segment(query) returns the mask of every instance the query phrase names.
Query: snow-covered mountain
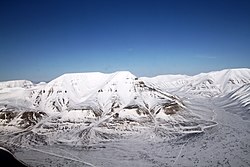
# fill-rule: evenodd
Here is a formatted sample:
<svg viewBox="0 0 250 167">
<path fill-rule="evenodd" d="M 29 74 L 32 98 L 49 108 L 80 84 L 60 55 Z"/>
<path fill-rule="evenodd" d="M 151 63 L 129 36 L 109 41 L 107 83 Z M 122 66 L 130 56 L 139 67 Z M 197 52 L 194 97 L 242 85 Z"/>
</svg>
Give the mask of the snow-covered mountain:
<svg viewBox="0 0 250 167">
<path fill-rule="evenodd" d="M 145 77 L 141 78 L 145 83 L 151 86 L 156 87 L 159 89 L 172 92 L 183 92 L 188 94 L 206 96 L 210 97 L 219 95 L 226 94 L 250 82 L 250 69 L 243 68 L 241 69 L 225 69 L 225 70 L 206 73 L 202 73 L 194 76 L 178 75 L 164 75 L 151 78 L 147 78 Z"/>
<path fill-rule="evenodd" d="M 247 83 L 229 93 L 222 96 L 220 101 L 220 105 L 224 106 L 225 110 L 229 111 L 230 112 L 241 116 L 242 119 L 249 120 L 250 118 L 250 83 Z"/>
<path fill-rule="evenodd" d="M 235 90 L 231 92 L 227 95 L 231 101 L 237 101 L 241 106 L 245 108 L 250 112 L 250 83 L 249 83 L 247 84 L 246 84 Z"/>
<path fill-rule="evenodd" d="M 250 69 L 232 69 L 214 72 L 204 73 L 195 76 L 177 75 L 168 75 L 151 78 L 142 77 L 138 78 L 129 72 L 123 71 L 107 74 L 97 72 L 91 73 L 79 73 L 65 74 L 47 83 L 37 84 L 33 84 L 28 81 L 12 81 L 0 83 L 0 125 L 4 129 L 1 133 L 7 134 L 14 129 L 23 133 L 10 139 L 13 141 L 25 142 L 30 141 L 50 143 L 59 142 L 73 143 L 77 144 L 113 138 L 125 137 L 129 135 L 147 134 L 144 136 L 156 136 L 165 137 L 182 133 L 198 133 L 202 132 L 207 128 L 216 125 L 216 122 L 209 120 L 209 116 L 197 116 L 190 107 L 186 97 L 194 96 L 211 97 L 226 96 L 249 110 L 249 99 Z"/>
<path fill-rule="evenodd" d="M 18 87 L 14 89 L 1 90 L 4 96 L 0 96 L 1 124 L 6 125 L 5 129 L 9 127 L 24 128 L 34 128 L 31 130 L 41 134 L 45 133 L 52 127 L 55 139 L 63 140 L 62 134 L 67 138 L 65 131 L 70 126 L 74 129 L 74 134 L 67 134 L 73 137 L 80 137 L 90 125 L 98 127 L 105 126 L 109 131 L 111 126 L 114 127 L 122 126 L 126 121 L 140 124 L 156 122 L 157 119 L 168 120 L 170 115 L 180 112 L 185 107 L 181 100 L 176 96 L 156 89 L 147 85 L 142 81 L 129 72 L 122 71 L 109 74 L 97 73 L 83 73 L 65 74 L 57 78 L 46 84 L 39 84 L 29 88 Z M 83 125 L 83 129 L 76 129 L 79 125 Z M 89 131 L 84 137 L 91 135 Z M 119 131 L 124 128 L 118 127 Z M 71 125 L 77 122 L 78 124 Z"/>
<path fill-rule="evenodd" d="M 13 80 L 15 81 L 10 81 L 0 82 L 0 90 L 6 88 L 13 88 L 18 87 L 25 88 L 29 88 L 33 86 L 33 83 L 31 81 L 25 80 Z"/>
<path fill-rule="evenodd" d="M 165 92 L 161 92 L 144 84 L 145 83 L 134 76 L 134 75 L 129 72 L 122 71 L 110 74 L 94 73 L 68 74 L 63 75 L 59 77 L 45 85 L 39 86 L 32 91 L 30 95 L 30 98 L 33 103 L 34 107 L 40 110 L 43 110 L 49 113 L 58 112 L 81 109 L 92 109 L 95 114 L 98 115 L 106 114 L 111 112 L 112 108 L 116 108 L 127 107 L 131 105 L 135 105 L 140 106 L 144 108 L 152 109 L 157 106 L 164 103 L 175 103 L 181 106 L 182 104 L 180 100 L 175 96 Z"/>
</svg>

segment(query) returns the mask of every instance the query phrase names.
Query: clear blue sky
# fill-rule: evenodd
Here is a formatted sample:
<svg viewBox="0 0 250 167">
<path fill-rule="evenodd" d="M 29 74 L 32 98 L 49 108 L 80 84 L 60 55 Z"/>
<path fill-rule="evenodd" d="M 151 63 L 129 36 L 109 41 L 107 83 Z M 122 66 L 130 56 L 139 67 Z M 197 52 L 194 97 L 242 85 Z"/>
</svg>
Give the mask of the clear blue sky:
<svg viewBox="0 0 250 167">
<path fill-rule="evenodd" d="M 34 81 L 48 81 L 64 73 L 73 72 L 99 71 L 108 73 L 120 70 L 128 70 L 138 76 L 152 76 L 162 74 L 175 74 L 179 73 L 191 75 L 203 72 L 227 68 L 250 67 L 250 0 L 244 0 L 157 0 L 82 0 L 78 1 L 74 0 L 16 0 L 0 0 L 0 80 L 26 79 Z"/>
</svg>

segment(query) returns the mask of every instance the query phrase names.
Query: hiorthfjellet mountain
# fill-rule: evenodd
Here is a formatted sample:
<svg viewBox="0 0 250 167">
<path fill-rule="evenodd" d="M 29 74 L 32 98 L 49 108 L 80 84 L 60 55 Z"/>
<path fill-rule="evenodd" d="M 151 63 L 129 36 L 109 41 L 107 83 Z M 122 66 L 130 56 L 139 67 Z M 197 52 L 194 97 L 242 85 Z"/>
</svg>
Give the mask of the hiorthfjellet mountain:
<svg viewBox="0 0 250 167">
<path fill-rule="evenodd" d="M 23 80 L 0 82 L 0 144 L 11 151 L 17 159 L 29 166 L 250 166 L 250 130 L 250 69 L 229 69 L 201 74 L 193 76 L 179 75 L 164 75 L 151 78 L 144 77 L 138 78 L 129 72 L 123 71 L 107 74 L 97 72 L 65 74 L 47 83 L 43 82 L 38 84 Z"/>
</svg>

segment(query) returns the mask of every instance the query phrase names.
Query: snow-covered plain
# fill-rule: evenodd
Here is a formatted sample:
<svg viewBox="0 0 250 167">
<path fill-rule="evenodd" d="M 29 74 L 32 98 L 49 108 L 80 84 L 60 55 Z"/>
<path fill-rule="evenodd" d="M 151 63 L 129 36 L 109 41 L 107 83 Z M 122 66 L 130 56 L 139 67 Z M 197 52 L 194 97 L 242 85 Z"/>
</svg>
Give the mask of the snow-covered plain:
<svg viewBox="0 0 250 167">
<path fill-rule="evenodd" d="M 0 83 L 0 144 L 13 152 L 17 158 L 30 166 L 151 166 L 250 166 L 250 69 L 229 69 L 220 71 L 199 74 L 195 76 L 177 75 L 166 75 L 149 78 L 144 77 L 138 78 L 129 72 L 123 71 L 109 74 L 97 73 L 83 73 L 65 74 L 47 83 L 37 84 L 27 81 L 12 81 Z"/>
</svg>

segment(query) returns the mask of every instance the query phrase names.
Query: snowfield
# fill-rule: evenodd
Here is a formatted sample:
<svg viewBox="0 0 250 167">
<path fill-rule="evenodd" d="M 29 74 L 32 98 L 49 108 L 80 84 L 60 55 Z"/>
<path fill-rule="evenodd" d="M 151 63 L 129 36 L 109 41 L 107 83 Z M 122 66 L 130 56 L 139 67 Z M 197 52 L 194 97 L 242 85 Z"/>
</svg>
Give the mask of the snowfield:
<svg viewBox="0 0 250 167">
<path fill-rule="evenodd" d="M 113 166 L 158 166 L 205 166 L 250 166 L 250 69 L 227 69 L 225 70 L 199 74 L 194 76 L 178 75 L 164 75 L 151 78 L 144 77 L 138 78 L 129 72 L 122 71 L 109 74 L 97 73 L 81 73 L 65 74 L 47 83 L 34 84 L 24 80 L 0 82 L 0 146 L 7 148 L 21 161 L 30 166 Z"/>
</svg>

